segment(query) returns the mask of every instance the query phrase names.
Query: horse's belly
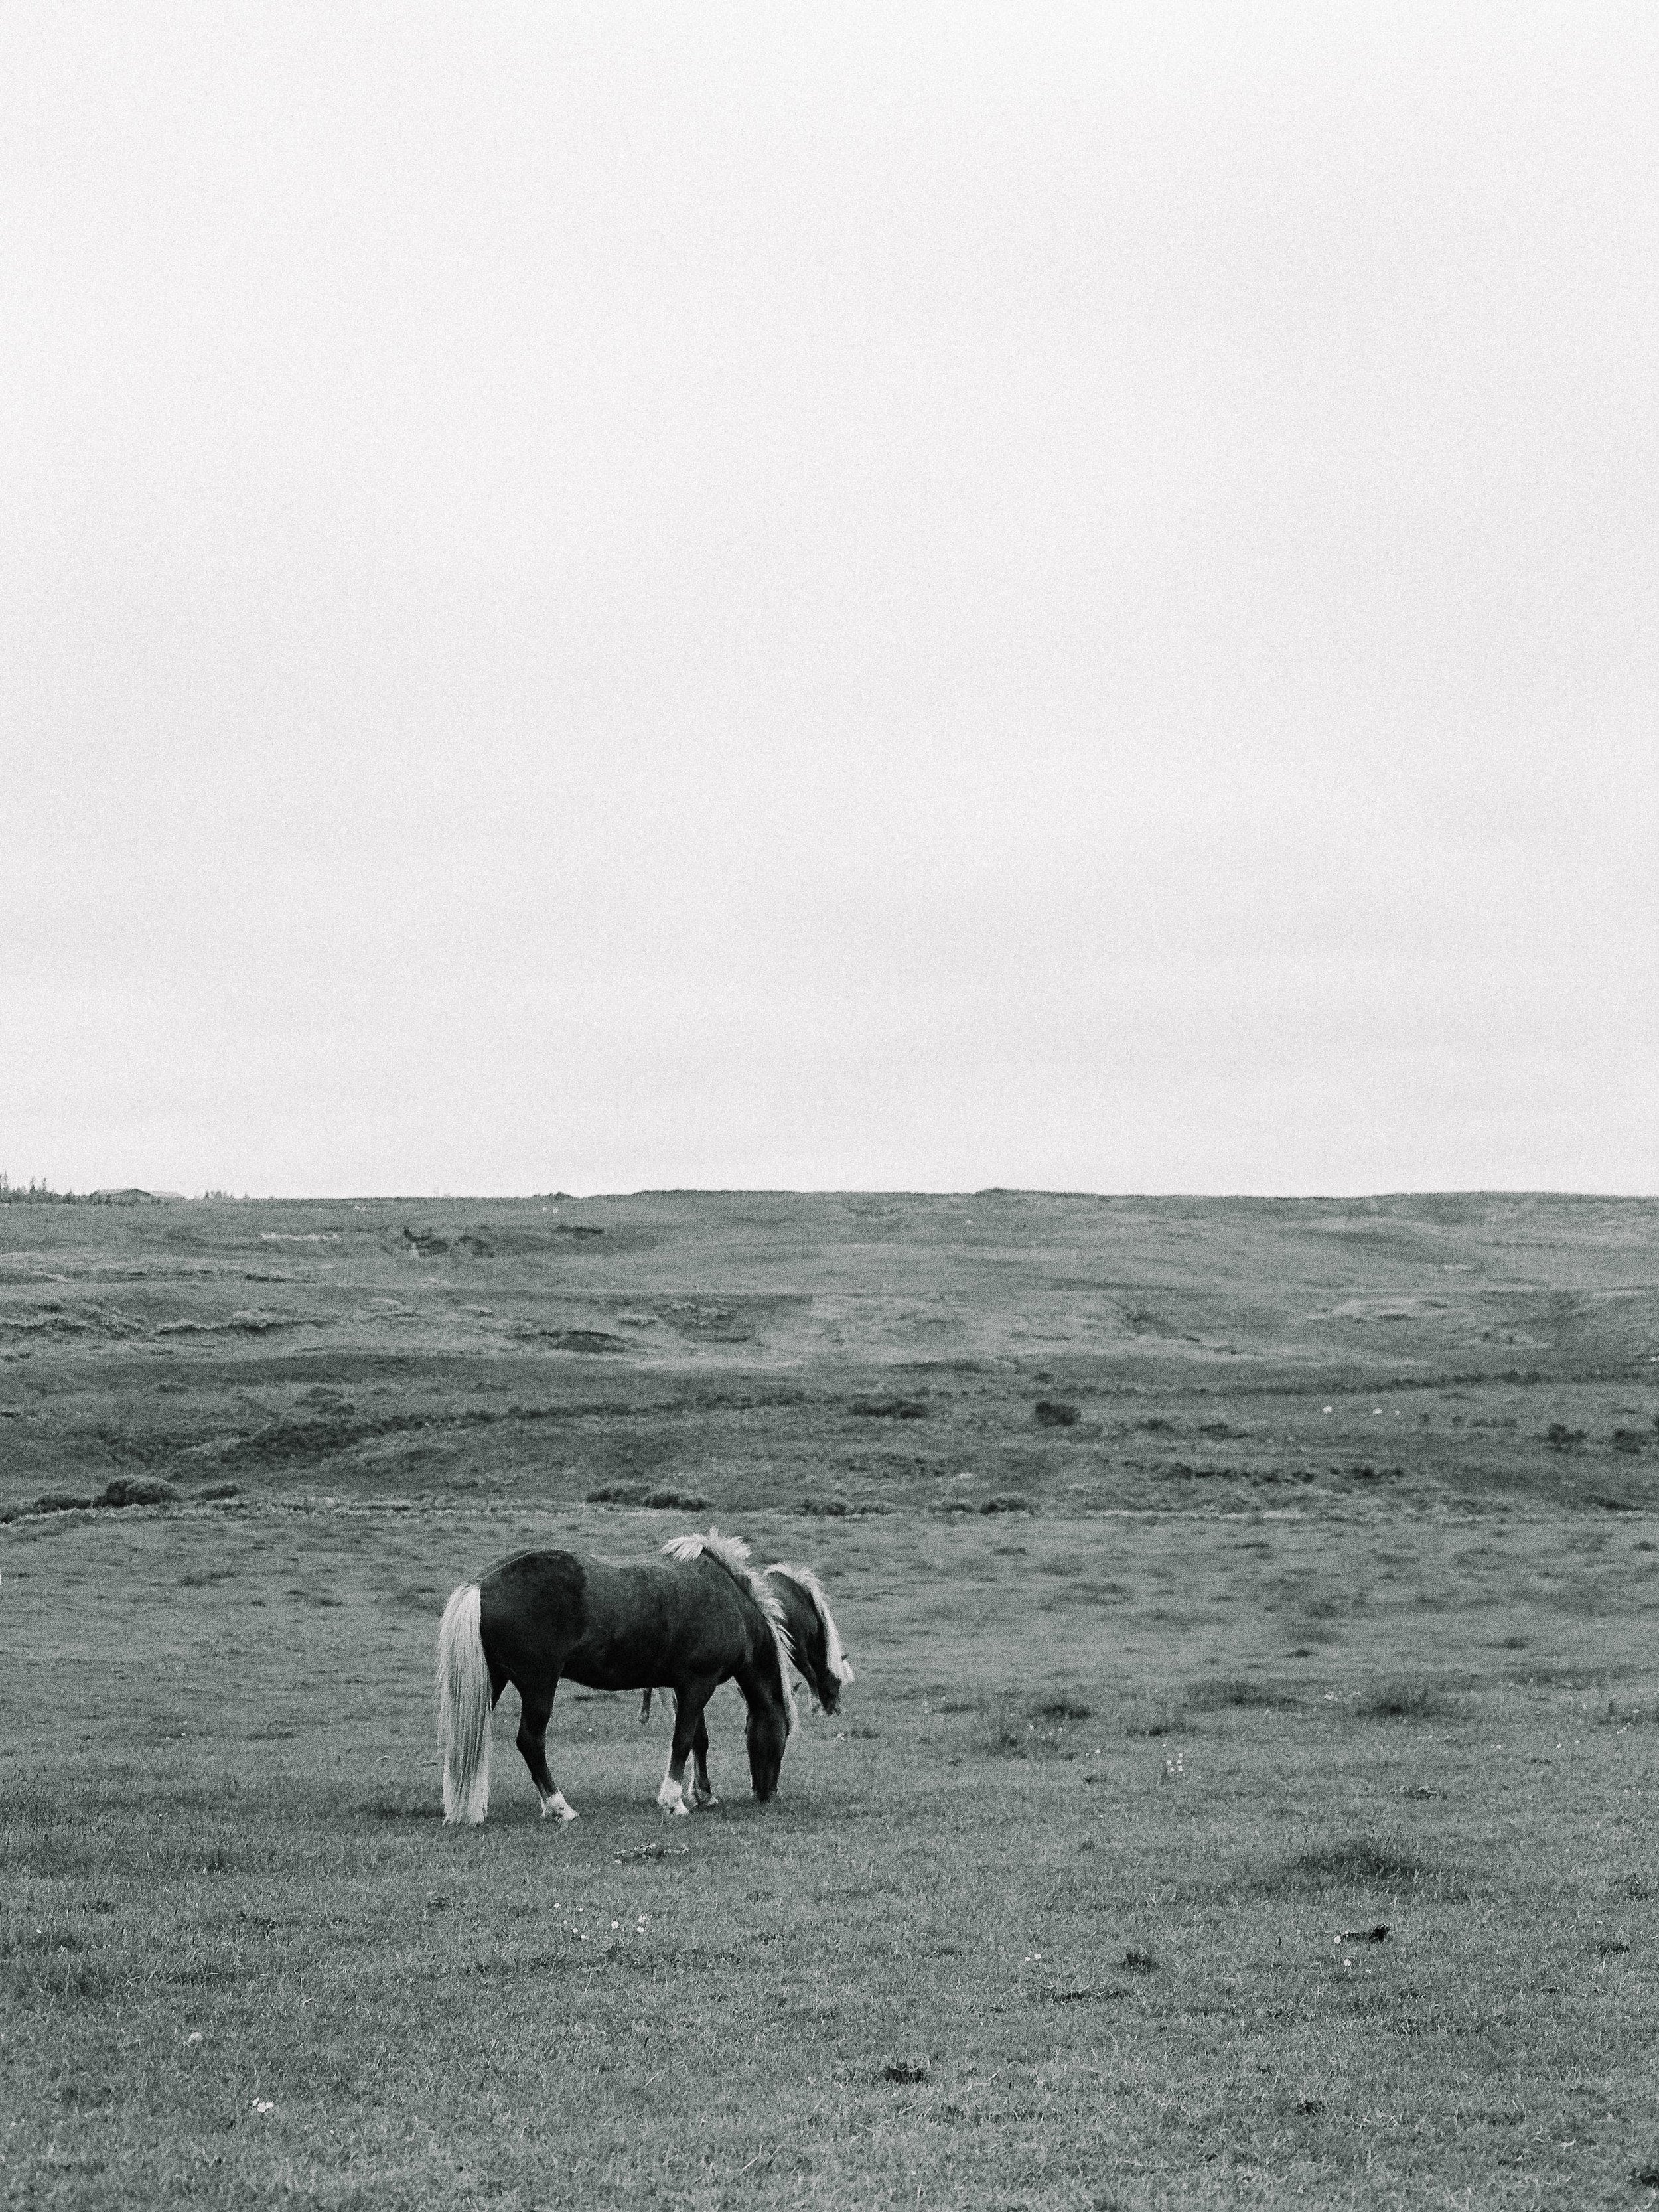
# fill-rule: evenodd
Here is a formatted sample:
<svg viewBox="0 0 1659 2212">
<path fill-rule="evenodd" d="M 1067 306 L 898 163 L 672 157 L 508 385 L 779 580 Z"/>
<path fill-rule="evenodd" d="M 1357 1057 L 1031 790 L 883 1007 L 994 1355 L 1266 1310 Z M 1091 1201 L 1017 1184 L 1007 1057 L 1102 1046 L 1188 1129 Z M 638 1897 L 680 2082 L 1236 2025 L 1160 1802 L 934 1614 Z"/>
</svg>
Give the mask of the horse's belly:
<svg viewBox="0 0 1659 2212">
<path fill-rule="evenodd" d="M 607 1654 L 582 1656 L 574 1655 L 565 1663 L 564 1678 L 592 1689 L 605 1691 L 640 1690 L 666 1685 L 672 1678 L 660 1658 L 652 1662 L 630 1654 Z"/>
</svg>

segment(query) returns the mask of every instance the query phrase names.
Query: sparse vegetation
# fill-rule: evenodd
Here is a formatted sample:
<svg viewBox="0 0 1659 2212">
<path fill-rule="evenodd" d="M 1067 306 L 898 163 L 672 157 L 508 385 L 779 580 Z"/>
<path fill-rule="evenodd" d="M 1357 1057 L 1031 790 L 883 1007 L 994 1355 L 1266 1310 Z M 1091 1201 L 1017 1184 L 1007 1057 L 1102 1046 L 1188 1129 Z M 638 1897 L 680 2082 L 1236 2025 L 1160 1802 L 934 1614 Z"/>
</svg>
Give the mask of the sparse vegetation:
<svg viewBox="0 0 1659 2212">
<path fill-rule="evenodd" d="M 510 1204 L 40 1206 L 0 1216 L 0 1499 L 5 1545 L 7 1819 L 0 1826 L 0 2060 L 8 2091 L 0 2198 L 51 2208 L 512 2206 L 983 2203 L 989 2212 L 1291 2202 L 1360 2209 L 1623 2202 L 1647 2157 L 1657 1883 L 1643 1825 L 1659 1707 L 1652 1650 L 1659 1452 L 1613 1441 L 1649 1437 L 1659 1396 L 1642 1302 L 1601 1295 L 1649 1269 L 1640 1201 L 1589 1215 L 1560 1200 L 1379 1201 L 1364 1253 L 1389 1328 L 1358 1328 L 1328 1292 L 1333 1211 L 1003 1197 L 965 1256 L 944 1201 L 585 1200 L 579 1224 Z M 450 1835 L 437 1820 L 428 1686 L 436 1615 L 453 1583 L 503 1551 L 546 1542 L 622 1555 L 716 1515 L 769 1556 L 806 1560 L 827 1578 L 859 1676 L 834 1720 L 807 1713 L 773 1807 L 748 1799 L 736 1696 L 710 1713 L 721 1808 L 664 1831 L 653 1806 L 668 1722 L 629 1699 L 561 1692 L 554 1764 L 584 1819 L 563 1835 L 541 1825 L 502 1703 L 489 1827 Z M 1465 1236 L 1500 1252 L 1527 1364 L 1486 1345 L 1491 1303 L 1441 1272 Z M 1126 1334 L 1119 1310 L 1138 1279 L 1158 1299 L 1156 1327 Z M 1412 1268 L 1431 1266 L 1439 1306 L 1413 1320 Z M 1033 1403 L 1087 1405 L 1060 1437 Z"/>
<path fill-rule="evenodd" d="M 1527 2069 L 1530 2174 L 1551 2202 L 1601 2203 L 1644 2154 L 1655 1887 L 1629 1823 L 1629 1788 L 1654 1725 L 1645 1554 L 1571 1551 L 1531 1521 L 1471 1563 L 1425 1522 L 1388 1533 L 1412 1595 L 1402 1613 L 1362 1615 L 1296 1697 L 1244 1671 L 1191 1677 L 1200 1642 L 1276 1649 L 1281 1591 L 1264 1581 L 1217 1607 L 1237 1528 L 1210 1518 L 1035 1524 L 1012 1554 L 993 1527 L 902 1517 L 821 1530 L 814 1547 L 860 1670 L 842 1717 L 805 1719 L 775 1805 L 757 1809 L 742 1789 L 741 1704 L 723 1692 L 710 1721 L 725 1804 L 667 1842 L 652 1803 L 667 1717 L 641 1730 L 634 1698 L 560 1698 L 555 1765 L 583 1820 L 550 1835 L 512 1750 L 513 1700 L 497 1713 L 497 1797 L 487 1830 L 457 1837 L 438 1820 L 424 1686 L 436 1613 L 451 1583 L 501 1550 L 549 1540 L 616 1550 L 617 1522 L 600 1507 L 465 1515 L 251 1504 L 219 1517 L 184 1504 L 17 1524 L 8 1536 L 9 1815 L 0 1837 L 0 1987 L 10 2102 L 6 2181 L 22 2203 L 71 2172 L 76 2206 L 277 2204 L 301 2160 L 323 2202 L 386 2195 L 463 2212 L 485 2175 L 501 2202 L 799 2205 L 805 2191 L 869 2202 L 886 2173 L 897 2095 L 909 2200 L 1011 2205 L 1034 2124 L 1045 2147 L 1042 2203 L 1084 2206 L 1151 2165 L 1205 2181 L 1218 2141 L 1261 2179 L 1252 2194 L 1360 2209 L 1511 2202 L 1514 2109 L 1488 2096 L 1492 2066 Z M 1129 1589 L 1046 1632 L 1027 1609 L 1031 1565 L 1107 1542 Z M 1377 1701 L 1376 1639 L 1401 1653 L 1429 1642 L 1462 1687 L 1451 1713 L 1404 1696 L 1393 1730 L 1353 1725 Z M 1276 1567 L 1337 1577 L 1355 1537 L 1349 1521 L 1275 1527 Z M 1188 1735 L 1148 1747 L 1120 1717 L 1175 1674 Z M 119 1634 L 92 1655 L 60 1597 L 67 1583 L 119 1602 Z M 1492 1625 L 1523 1611 L 1530 1676 L 1493 1673 Z M 799 1557 L 799 1522 L 755 1515 L 744 1525 L 761 1551 Z M 1410 2140 L 1377 2139 L 1370 2113 L 1411 2109 Z M 1085 1653 L 1106 1668 L 1080 1695 L 1064 1674 Z M 1547 1604 L 1526 1600 L 1547 1565 L 1563 1573 Z M 71 1720 L 61 1694 L 71 1661 L 84 1696 Z M 1175 1577 L 1188 1595 L 1170 1619 L 1158 1593 Z M 969 1694 L 924 1692 L 917 1668 Z"/>
</svg>

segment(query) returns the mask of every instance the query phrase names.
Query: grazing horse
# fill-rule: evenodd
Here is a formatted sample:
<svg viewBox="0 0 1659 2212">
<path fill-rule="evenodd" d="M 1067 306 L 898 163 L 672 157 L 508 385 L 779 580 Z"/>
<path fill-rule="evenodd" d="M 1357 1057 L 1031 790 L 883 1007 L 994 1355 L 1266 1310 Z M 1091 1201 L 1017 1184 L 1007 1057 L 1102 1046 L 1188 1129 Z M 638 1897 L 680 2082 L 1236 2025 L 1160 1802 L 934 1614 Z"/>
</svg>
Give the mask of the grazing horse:
<svg viewBox="0 0 1659 2212">
<path fill-rule="evenodd" d="M 748 1705 L 747 1744 L 753 1790 L 763 1802 L 776 1789 L 784 1752 L 797 1728 L 783 1609 L 773 1589 L 749 1564 L 748 1546 L 712 1530 L 665 1544 L 666 1558 L 624 1565 L 559 1551 L 520 1553 L 452 1593 L 440 1627 L 437 1676 L 445 1821 L 479 1825 L 486 1814 L 489 1786 L 490 1715 L 509 1681 L 520 1691 L 521 1717 L 516 1741 L 540 1796 L 543 1817 L 576 1818 L 552 1778 L 546 1758 L 546 1733 L 558 1682 L 563 1676 L 598 1690 L 639 1689 L 665 1681 L 676 1693 L 676 1721 L 667 1767 L 657 1799 L 666 1817 L 686 1814 L 683 1778 L 708 1699 L 720 1682 L 735 1678 Z M 714 1801 L 701 1760 L 701 1801 Z"/>
</svg>

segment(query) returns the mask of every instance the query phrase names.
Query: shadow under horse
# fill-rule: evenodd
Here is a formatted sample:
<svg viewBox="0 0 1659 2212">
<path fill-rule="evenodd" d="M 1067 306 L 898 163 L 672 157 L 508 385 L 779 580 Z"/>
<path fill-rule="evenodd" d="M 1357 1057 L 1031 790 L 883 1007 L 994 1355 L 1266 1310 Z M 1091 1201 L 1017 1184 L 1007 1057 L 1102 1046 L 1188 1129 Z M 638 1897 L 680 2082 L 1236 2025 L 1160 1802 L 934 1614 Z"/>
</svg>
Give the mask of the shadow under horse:
<svg viewBox="0 0 1659 2212">
<path fill-rule="evenodd" d="M 785 1750 L 798 1725 L 784 1608 L 769 1583 L 749 1565 L 749 1547 L 714 1529 L 665 1545 L 664 1558 L 618 1564 L 562 1551 L 525 1552 L 502 1560 L 451 1595 L 438 1636 L 438 1692 L 446 1822 L 477 1825 L 485 1819 L 489 1793 L 491 1713 L 509 1681 L 520 1694 L 518 1745 L 540 1797 L 543 1817 L 576 1818 L 551 1775 L 546 1755 L 546 1731 L 561 1678 L 606 1692 L 670 1686 L 677 1701 L 672 1743 L 657 1801 L 668 1816 L 688 1813 L 684 1785 L 686 1761 L 699 1748 L 697 1802 L 715 1802 L 707 1781 L 705 1705 L 720 1682 L 735 1679 L 748 1708 L 746 1737 L 752 1788 L 763 1802 L 775 1792 Z"/>
</svg>

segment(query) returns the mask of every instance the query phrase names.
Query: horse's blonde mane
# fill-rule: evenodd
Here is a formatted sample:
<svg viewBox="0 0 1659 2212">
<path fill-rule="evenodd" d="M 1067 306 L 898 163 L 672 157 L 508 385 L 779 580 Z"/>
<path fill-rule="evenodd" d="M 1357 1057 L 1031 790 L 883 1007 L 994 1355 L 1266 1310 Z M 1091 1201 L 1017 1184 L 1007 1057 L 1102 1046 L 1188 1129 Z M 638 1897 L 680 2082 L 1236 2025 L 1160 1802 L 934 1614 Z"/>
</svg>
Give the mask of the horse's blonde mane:
<svg viewBox="0 0 1659 2212">
<path fill-rule="evenodd" d="M 854 1679 L 843 1655 L 837 1626 L 830 1611 L 823 1587 L 813 1571 L 788 1562 L 775 1562 L 765 1570 L 767 1575 L 779 1575 L 791 1581 L 810 1598 L 821 1621 L 825 1638 L 826 1663 L 830 1672 L 842 1682 Z"/>
<path fill-rule="evenodd" d="M 780 1680 L 787 1715 L 789 1739 L 793 1740 L 799 1729 L 799 1716 L 793 1689 L 792 1671 L 795 1656 L 781 1602 L 763 1576 L 750 1565 L 750 1547 L 744 1540 L 726 1536 L 713 1527 L 704 1534 L 695 1533 L 669 1540 L 661 1546 L 663 1553 L 684 1563 L 706 1554 L 714 1559 L 753 1599 L 768 1623 L 778 1652 Z"/>
</svg>

